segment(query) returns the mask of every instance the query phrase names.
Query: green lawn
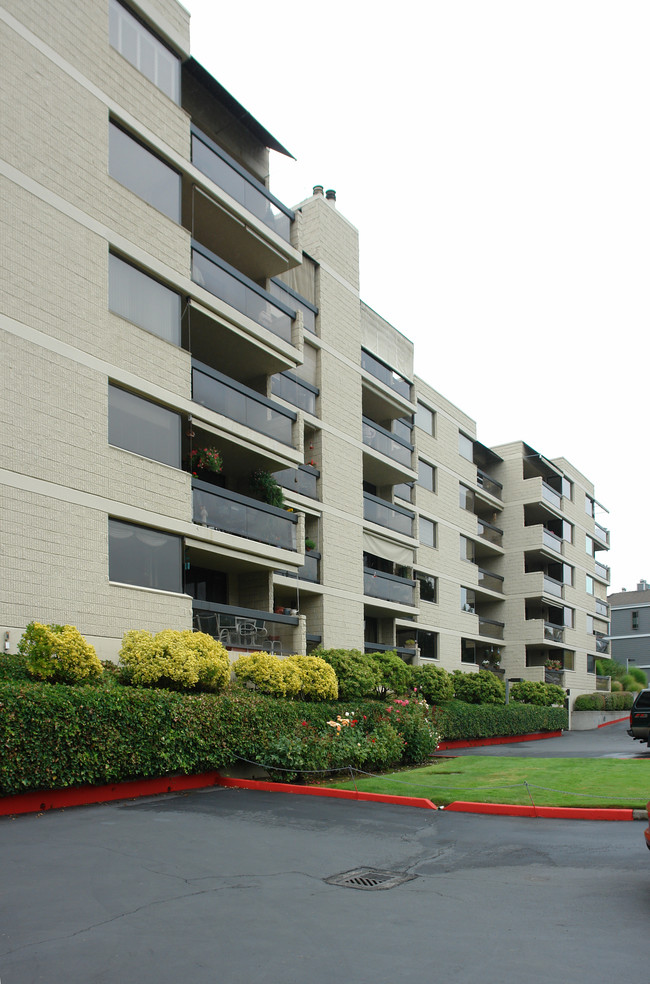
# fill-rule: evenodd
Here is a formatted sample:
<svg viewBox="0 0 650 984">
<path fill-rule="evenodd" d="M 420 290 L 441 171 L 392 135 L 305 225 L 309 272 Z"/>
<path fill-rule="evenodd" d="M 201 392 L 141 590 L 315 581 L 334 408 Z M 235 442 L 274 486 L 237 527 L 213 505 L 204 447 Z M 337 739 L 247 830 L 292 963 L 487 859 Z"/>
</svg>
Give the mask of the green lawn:
<svg viewBox="0 0 650 984">
<path fill-rule="evenodd" d="M 355 781 L 337 781 L 327 784 L 337 788 L 429 798 L 437 805 L 447 805 L 457 800 L 515 804 L 580 807 L 621 807 L 645 809 L 650 796 L 650 763 L 645 760 L 587 759 L 531 759 L 479 756 L 465 756 L 452 759 L 441 759 L 429 766 L 389 773 L 370 778 L 356 777 Z"/>
</svg>

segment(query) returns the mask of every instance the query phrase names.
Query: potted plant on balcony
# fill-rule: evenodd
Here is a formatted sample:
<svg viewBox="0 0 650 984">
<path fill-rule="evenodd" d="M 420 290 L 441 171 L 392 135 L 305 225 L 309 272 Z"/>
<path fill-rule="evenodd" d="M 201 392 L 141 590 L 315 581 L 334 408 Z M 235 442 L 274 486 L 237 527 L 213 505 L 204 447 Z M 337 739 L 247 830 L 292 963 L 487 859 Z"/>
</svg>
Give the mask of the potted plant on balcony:
<svg viewBox="0 0 650 984">
<path fill-rule="evenodd" d="M 561 660 L 553 659 L 547 658 L 544 663 L 545 671 L 545 682 L 554 684 L 561 685 L 562 681 L 562 672 L 563 668 Z"/>
<path fill-rule="evenodd" d="M 250 488 L 253 493 L 259 500 L 275 507 L 282 508 L 284 504 L 284 495 L 281 487 L 275 478 L 270 472 L 263 470 L 257 470 L 250 475 Z"/>
<path fill-rule="evenodd" d="M 209 481 L 213 475 L 221 473 L 223 466 L 222 454 L 214 447 L 194 448 L 189 455 L 189 470 L 194 477 L 198 477 Z"/>
<path fill-rule="evenodd" d="M 316 543 L 311 538 L 307 537 L 305 537 L 305 549 L 306 551 L 310 551 L 316 548 Z"/>
</svg>

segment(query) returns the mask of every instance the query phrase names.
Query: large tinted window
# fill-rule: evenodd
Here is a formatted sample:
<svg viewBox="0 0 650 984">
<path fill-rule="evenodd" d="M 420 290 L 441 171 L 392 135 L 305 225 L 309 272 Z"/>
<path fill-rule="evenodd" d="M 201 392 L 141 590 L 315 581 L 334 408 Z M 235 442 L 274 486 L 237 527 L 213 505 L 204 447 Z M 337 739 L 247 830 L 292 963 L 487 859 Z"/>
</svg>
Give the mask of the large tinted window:
<svg viewBox="0 0 650 984">
<path fill-rule="evenodd" d="M 157 38 L 138 20 L 116 0 L 109 0 L 109 37 L 111 45 L 136 68 L 176 103 L 180 102 L 180 59 Z"/>
<path fill-rule="evenodd" d="M 181 300 L 178 294 L 124 261 L 111 254 L 109 258 L 109 309 L 116 314 L 176 345 L 180 345 L 181 337 Z"/>
<path fill-rule="evenodd" d="M 182 589 L 182 565 L 181 538 L 174 535 L 116 520 L 109 518 L 109 577 L 110 581 L 181 593 Z"/>
<path fill-rule="evenodd" d="M 114 124 L 109 124 L 109 174 L 115 179 L 151 205 L 175 221 L 180 223 L 181 181 L 180 174 Z"/>
<path fill-rule="evenodd" d="M 109 425 L 109 443 L 116 446 L 176 467 L 180 467 L 181 446 L 180 415 L 117 387 L 109 385 L 108 417 Z"/>
</svg>

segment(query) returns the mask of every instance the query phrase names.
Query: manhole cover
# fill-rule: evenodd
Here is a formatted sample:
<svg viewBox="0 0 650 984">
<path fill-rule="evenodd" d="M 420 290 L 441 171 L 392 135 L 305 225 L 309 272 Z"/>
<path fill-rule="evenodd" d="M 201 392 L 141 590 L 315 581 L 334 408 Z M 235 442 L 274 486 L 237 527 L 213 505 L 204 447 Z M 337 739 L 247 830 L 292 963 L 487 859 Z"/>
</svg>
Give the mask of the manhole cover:
<svg viewBox="0 0 650 984">
<path fill-rule="evenodd" d="M 359 868 L 323 879 L 326 883 L 334 885 L 368 891 L 377 890 L 386 890 L 413 879 L 418 876 L 401 872 L 393 872 L 370 868 Z"/>
</svg>

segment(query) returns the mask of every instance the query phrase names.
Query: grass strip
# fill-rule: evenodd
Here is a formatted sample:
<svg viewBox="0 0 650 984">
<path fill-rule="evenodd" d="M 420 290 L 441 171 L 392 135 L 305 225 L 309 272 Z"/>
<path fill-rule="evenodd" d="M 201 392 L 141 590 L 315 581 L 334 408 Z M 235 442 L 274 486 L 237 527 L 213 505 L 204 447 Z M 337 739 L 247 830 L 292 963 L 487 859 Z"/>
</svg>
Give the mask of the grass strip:
<svg viewBox="0 0 650 984">
<path fill-rule="evenodd" d="M 427 766 L 369 777 L 358 775 L 354 781 L 333 781 L 326 784 L 332 787 L 395 795 L 427 797 L 438 805 L 447 805 L 457 800 L 524 805 L 534 804 L 542 806 L 581 807 L 612 807 L 645 809 L 650 795 L 650 770 L 645 760 L 587 759 L 509 759 L 505 757 L 465 756 L 453 759 L 440 759 Z"/>
</svg>

